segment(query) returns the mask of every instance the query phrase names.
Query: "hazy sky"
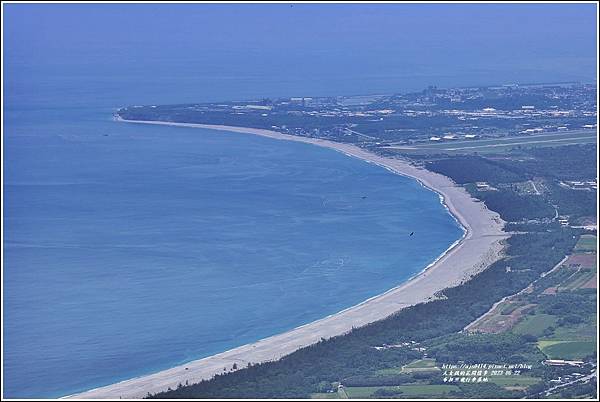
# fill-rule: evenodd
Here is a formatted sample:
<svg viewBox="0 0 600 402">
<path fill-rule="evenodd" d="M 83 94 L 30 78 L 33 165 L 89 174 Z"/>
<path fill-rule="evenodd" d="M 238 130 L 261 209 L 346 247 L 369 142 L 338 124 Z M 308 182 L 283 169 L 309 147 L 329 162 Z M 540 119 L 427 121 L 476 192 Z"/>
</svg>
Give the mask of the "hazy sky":
<svg viewBox="0 0 600 402">
<path fill-rule="evenodd" d="M 459 85 L 516 81 L 527 82 L 538 81 L 595 80 L 596 62 L 596 4 L 382 4 L 378 5 L 292 4 L 144 4 L 4 4 L 5 55 L 8 63 L 21 69 L 40 68 L 58 70 L 89 65 L 107 74 L 124 71 L 134 74 L 142 70 L 155 72 L 157 76 L 200 70 L 206 73 L 230 75 L 267 73 L 282 77 L 293 76 L 309 80 L 320 77 L 402 77 L 427 76 L 438 77 L 442 84 L 457 81 Z"/>
</svg>

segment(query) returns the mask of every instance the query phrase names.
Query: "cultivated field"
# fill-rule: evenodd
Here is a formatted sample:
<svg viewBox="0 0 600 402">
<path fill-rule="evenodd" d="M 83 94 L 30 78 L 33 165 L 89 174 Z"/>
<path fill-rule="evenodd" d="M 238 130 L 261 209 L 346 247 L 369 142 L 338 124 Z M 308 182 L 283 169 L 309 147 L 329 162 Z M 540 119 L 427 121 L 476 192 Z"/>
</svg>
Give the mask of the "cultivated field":
<svg viewBox="0 0 600 402">
<path fill-rule="evenodd" d="M 581 252 L 591 251 L 595 252 L 597 247 L 597 240 L 596 236 L 592 235 L 582 235 L 576 246 L 576 251 L 583 251 Z"/>
<path fill-rule="evenodd" d="M 527 386 L 538 383 L 542 380 L 537 377 L 524 376 L 520 375 L 513 375 L 511 376 L 493 376 L 489 377 L 490 381 L 498 385 L 505 387 L 516 387 Z"/>
<path fill-rule="evenodd" d="M 538 314 L 534 315 L 528 316 L 512 329 L 514 333 L 523 334 L 528 334 L 536 336 L 542 336 L 546 329 L 555 325 L 557 320 L 556 316 L 545 314 Z"/>
<path fill-rule="evenodd" d="M 580 359 L 595 352 L 597 349 L 595 341 L 565 341 L 543 340 L 538 342 L 538 346 L 543 353 L 550 358 L 557 359 Z"/>
<path fill-rule="evenodd" d="M 397 396 L 408 397 L 419 397 L 423 398 L 428 396 L 432 397 L 444 395 L 452 391 L 458 391 L 459 387 L 452 385 L 439 385 L 436 384 L 432 385 L 411 385 L 395 386 L 373 387 L 346 387 L 345 390 L 349 398 L 370 398 L 378 390 L 382 389 L 389 392 L 398 392 Z"/>
</svg>

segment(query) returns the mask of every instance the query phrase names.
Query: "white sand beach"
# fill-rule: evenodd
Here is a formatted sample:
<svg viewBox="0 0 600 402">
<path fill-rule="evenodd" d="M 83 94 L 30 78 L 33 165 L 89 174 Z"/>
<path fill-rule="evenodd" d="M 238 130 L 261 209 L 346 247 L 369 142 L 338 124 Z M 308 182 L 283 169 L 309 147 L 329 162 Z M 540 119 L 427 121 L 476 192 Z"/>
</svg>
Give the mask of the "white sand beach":
<svg viewBox="0 0 600 402">
<path fill-rule="evenodd" d="M 83 399 L 102 398 L 139 398 L 187 383 L 192 384 L 224 372 L 223 368 L 231 369 L 234 363 L 241 369 L 248 364 L 276 360 L 301 348 L 317 342 L 322 338 L 328 338 L 346 333 L 354 327 L 359 327 L 384 318 L 406 307 L 433 299 L 438 291 L 460 283 L 500 258 L 503 248 L 503 242 L 509 235 L 502 230 L 504 223 L 497 214 L 487 209 L 484 204 L 474 199 L 461 187 L 445 176 L 411 165 L 408 161 L 380 156 L 353 145 L 312 138 L 299 137 L 262 129 L 195 124 L 143 121 L 126 121 L 131 123 L 194 127 L 265 136 L 270 138 L 308 143 L 333 149 L 343 153 L 381 166 L 395 173 L 416 179 L 423 185 L 439 194 L 442 202 L 465 229 L 465 235 L 432 264 L 410 280 L 382 294 L 335 314 L 280 334 L 212 356 L 187 363 L 170 369 L 124 381 L 66 397 Z"/>
</svg>

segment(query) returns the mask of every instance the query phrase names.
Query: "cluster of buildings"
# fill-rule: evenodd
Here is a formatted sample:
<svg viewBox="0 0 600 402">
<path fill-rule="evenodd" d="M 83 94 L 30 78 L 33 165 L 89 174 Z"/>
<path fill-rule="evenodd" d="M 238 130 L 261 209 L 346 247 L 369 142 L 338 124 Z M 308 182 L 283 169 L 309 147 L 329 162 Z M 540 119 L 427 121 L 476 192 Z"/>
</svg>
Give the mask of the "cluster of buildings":
<svg viewBox="0 0 600 402">
<path fill-rule="evenodd" d="M 572 190 L 597 191 L 597 179 L 593 180 L 585 181 L 560 181 L 559 184 L 561 186 Z"/>
<path fill-rule="evenodd" d="M 222 122 L 227 115 L 231 116 L 231 124 L 257 124 L 257 117 L 268 127 L 277 128 L 290 134 L 328 138 L 345 137 L 344 141 L 375 143 L 411 141 L 438 142 L 476 139 L 480 137 L 495 137 L 505 135 L 524 135 L 576 129 L 596 129 L 596 106 L 595 85 L 566 84 L 562 85 L 510 85 L 491 87 L 441 89 L 431 86 L 423 91 L 403 94 L 329 97 L 297 97 L 205 104 L 173 105 L 165 109 L 165 113 L 179 112 L 186 108 L 185 113 L 198 112 L 208 120 L 215 119 Z M 352 140 L 349 135 L 357 137 Z"/>
<path fill-rule="evenodd" d="M 478 138 L 479 136 L 475 134 L 461 134 L 463 135 L 455 134 L 447 134 L 445 135 L 440 137 L 434 136 L 429 137 L 429 141 L 438 142 L 446 140 L 449 141 L 455 140 L 462 139 L 470 140 Z"/>
<path fill-rule="evenodd" d="M 486 182 L 475 182 L 475 185 L 478 191 L 497 191 L 498 189 L 494 187 L 493 187 Z"/>
<path fill-rule="evenodd" d="M 427 351 L 425 347 L 420 346 L 420 343 L 419 343 L 415 341 L 409 341 L 405 342 L 401 342 L 403 343 L 388 345 L 390 344 L 384 344 L 381 346 L 374 346 L 373 348 L 377 350 L 383 350 L 397 348 L 407 348 L 411 350 L 422 352 L 423 352 Z"/>
</svg>

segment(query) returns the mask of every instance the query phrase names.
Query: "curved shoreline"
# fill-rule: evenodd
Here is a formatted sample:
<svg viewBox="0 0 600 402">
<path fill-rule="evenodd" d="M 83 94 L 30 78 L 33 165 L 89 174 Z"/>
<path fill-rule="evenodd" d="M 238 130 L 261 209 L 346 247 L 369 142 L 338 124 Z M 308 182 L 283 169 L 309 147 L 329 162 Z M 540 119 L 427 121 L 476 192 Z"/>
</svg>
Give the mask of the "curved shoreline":
<svg viewBox="0 0 600 402">
<path fill-rule="evenodd" d="M 328 338 L 346 333 L 357 327 L 383 319 L 405 307 L 434 299 L 437 292 L 460 283 L 476 272 L 488 266 L 499 258 L 503 247 L 502 240 L 509 236 L 502 230 L 504 223 L 497 214 L 485 208 L 484 204 L 473 199 L 463 188 L 456 185 L 447 177 L 412 165 L 403 160 L 380 156 L 353 145 L 318 139 L 288 135 L 269 130 L 228 126 L 152 121 L 139 121 L 125 120 L 117 116 L 115 120 L 124 122 L 210 129 L 264 136 L 270 138 L 307 143 L 328 148 L 382 167 L 394 173 L 417 180 L 421 185 L 438 194 L 442 204 L 463 229 L 463 236 L 420 272 L 394 288 L 341 311 L 285 332 L 211 356 L 189 362 L 169 369 L 64 397 L 80 399 L 101 398 L 142 398 L 148 394 L 176 388 L 178 384 L 191 384 L 224 372 L 223 367 L 230 367 L 235 363 L 240 369 L 249 364 L 276 360 L 301 348 L 318 342 L 323 338 Z"/>
</svg>

